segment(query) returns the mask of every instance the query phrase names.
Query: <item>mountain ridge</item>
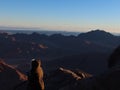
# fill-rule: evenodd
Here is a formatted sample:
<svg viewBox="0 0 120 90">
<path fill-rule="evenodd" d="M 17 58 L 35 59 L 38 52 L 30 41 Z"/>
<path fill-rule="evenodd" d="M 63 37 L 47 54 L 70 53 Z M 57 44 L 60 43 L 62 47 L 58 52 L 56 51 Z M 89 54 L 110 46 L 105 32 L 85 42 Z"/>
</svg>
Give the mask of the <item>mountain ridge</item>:
<svg viewBox="0 0 120 90">
<path fill-rule="evenodd" d="M 99 30 L 95 30 L 97 31 L 92 31 L 78 35 L 79 36 L 65 36 L 61 34 L 55 34 L 48 36 L 48 35 L 36 33 L 37 32 L 30 34 L 24 34 L 20 33 L 12 34 L 13 35 L 6 33 L 0 33 L 0 41 L 1 46 L 0 49 L 3 51 L 0 51 L 0 57 L 9 57 L 13 58 L 17 57 L 21 58 L 26 56 L 26 58 L 33 57 L 39 57 L 39 55 L 46 57 L 51 56 L 55 56 L 60 57 L 64 55 L 71 55 L 76 53 L 77 54 L 81 52 L 96 52 L 94 51 L 101 52 L 105 52 L 109 50 L 112 50 L 120 44 L 120 38 L 119 36 L 115 36 L 107 32 Z M 97 34 L 97 36 L 93 35 L 96 34 Z M 85 50 L 86 49 L 88 50 Z"/>
</svg>

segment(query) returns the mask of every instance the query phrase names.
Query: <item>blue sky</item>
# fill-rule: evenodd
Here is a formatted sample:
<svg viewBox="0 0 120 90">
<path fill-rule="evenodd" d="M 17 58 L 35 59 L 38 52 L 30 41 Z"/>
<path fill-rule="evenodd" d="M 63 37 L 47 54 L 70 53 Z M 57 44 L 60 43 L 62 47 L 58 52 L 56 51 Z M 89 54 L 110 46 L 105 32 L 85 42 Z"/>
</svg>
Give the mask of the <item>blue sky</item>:
<svg viewBox="0 0 120 90">
<path fill-rule="evenodd" d="M 102 29 L 111 32 L 120 32 L 120 0 L 0 0 L 0 28 L 5 30 L 6 26 L 9 30 L 9 27 L 23 29 L 34 29 L 51 30 L 55 30 L 74 31 L 86 31 L 94 29 Z"/>
</svg>

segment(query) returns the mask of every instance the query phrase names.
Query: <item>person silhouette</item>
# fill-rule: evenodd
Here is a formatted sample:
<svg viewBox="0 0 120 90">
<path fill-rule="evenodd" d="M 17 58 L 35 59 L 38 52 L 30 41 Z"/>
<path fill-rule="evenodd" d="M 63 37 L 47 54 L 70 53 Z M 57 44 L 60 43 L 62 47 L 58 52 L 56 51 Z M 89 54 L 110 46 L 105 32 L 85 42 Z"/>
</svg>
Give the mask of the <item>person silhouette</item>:
<svg viewBox="0 0 120 90">
<path fill-rule="evenodd" d="M 28 84 L 29 82 L 27 90 L 44 90 L 44 86 L 43 75 L 43 70 L 41 66 L 41 60 L 40 59 L 34 60 L 36 59 L 32 59 L 32 66 L 31 64 L 32 67 L 30 72 L 28 76 Z"/>
</svg>

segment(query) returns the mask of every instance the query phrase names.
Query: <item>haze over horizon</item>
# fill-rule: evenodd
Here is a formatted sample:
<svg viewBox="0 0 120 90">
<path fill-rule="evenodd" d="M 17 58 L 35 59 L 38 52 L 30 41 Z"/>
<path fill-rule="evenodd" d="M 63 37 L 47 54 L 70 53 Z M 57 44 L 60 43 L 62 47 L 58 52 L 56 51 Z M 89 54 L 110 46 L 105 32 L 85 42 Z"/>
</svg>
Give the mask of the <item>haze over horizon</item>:
<svg viewBox="0 0 120 90">
<path fill-rule="evenodd" d="M 120 33 L 120 24 L 119 26 L 120 20 L 119 21 L 120 15 L 120 11 L 119 13 L 120 4 L 119 6 L 120 0 L 76 0 L 1 0 L 0 3 L 0 29 L 18 29 L 43 30 L 67 31 L 78 32 L 86 32 L 89 30 L 101 29 L 107 31 L 107 32 L 111 32 Z"/>
</svg>

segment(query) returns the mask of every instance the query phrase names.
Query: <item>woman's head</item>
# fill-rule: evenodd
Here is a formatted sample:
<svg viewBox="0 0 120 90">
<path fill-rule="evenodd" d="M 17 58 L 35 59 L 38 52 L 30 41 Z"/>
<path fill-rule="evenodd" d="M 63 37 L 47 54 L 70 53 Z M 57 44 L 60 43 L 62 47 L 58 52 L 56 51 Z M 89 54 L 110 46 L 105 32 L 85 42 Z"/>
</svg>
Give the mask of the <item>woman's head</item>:
<svg viewBox="0 0 120 90">
<path fill-rule="evenodd" d="M 37 67 L 41 66 L 41 62 L 40 59 L 36 59 L 32 60 L 32 69 L 36 69 Z"/>
<path fill-rule="evenodd" d="M 111 55 L 108 61 L 108 67 L 110 68 L 116 65 L 116 63 L 117 65 L 119 61 L 120 63 L 120 46 L 118 47 L 117 47 Z"/>
</svg>

